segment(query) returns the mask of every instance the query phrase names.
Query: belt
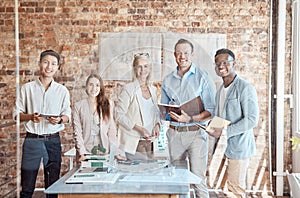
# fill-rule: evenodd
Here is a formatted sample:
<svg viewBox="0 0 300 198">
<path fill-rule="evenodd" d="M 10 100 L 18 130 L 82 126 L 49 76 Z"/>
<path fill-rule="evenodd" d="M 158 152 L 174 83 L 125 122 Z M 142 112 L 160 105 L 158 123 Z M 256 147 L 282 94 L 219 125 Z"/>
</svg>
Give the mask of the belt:
<svg viewBox="0 0 300 198">
<path fill-rule="evenodd" d="M 198 131 L 199 129 L 199 127 L 195 125 L 189 126 L 176 126 L 170 125 L 169 128 L 173 129 L 179 132 L 183 132 L 194 131 Z"/>
<path fill-rule="evenodd" d="M 58 132 L 51 134 L 47 134 L 41 135 L 35 134 L 28 132 L 27 131 L 26 136 L 27 138 L 31 138 L 40 139 L 52 138 L 59 137 L 59 132 Z"/>
</svg>

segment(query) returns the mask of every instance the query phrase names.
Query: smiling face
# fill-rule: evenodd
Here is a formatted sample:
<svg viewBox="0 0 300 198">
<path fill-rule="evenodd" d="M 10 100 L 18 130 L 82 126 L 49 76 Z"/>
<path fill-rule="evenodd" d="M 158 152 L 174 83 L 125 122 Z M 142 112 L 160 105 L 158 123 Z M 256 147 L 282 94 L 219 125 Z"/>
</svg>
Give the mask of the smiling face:
<svg viewBox="0 0 300 198">
<path fill-rule="evenodd" d="M 89 97 L 96 97 L 100 92 L 101 88 L 101 84 L 99 80 L 100 79 L 98 79 L 94 77 L 93 77 L 89 79 L 86 85 L 86 91 Z"/>
<path fill-rule="evenodd" d="M 58 69 L 59 68 L 59 64 L 57 58 L 55 56 L 49 55 L 45 55 L 39 63 L 40 68 L 41 72 L 41 76 L 44 78 L 52 78 Z"/>
<path fill-rule="evenodd" d="M 141 58 L 137 60 L 135 64 L 134 69 L 136 77 L 139 81 L 144 82 L 148 80 L 151 72 L 151 66 L 148 59 L 145 59 Z"/>
<path fill-rule="evenodd" d="M 174 54 L 176 60 L 177 66 L 178 64 L 179 69 L 183 69 L 184 70 L 190 67 L 192 63 L 192 59 L 193 55 L 192 49 L 190 45 L 191 44 L 185 43 L 181 43 L 183 44 L 178 44 L 176 47 Z"/>
<path fill-rule="evenodd" d="M 217 75 L 223 78 L 226 77 L 230 76 L 234 76 L 235 74 L 234 70 L 235 62 L 231 56 L 228 55 L 230 54 L 220 54 L 215 57 L 215 70 Z"/>
</svg>

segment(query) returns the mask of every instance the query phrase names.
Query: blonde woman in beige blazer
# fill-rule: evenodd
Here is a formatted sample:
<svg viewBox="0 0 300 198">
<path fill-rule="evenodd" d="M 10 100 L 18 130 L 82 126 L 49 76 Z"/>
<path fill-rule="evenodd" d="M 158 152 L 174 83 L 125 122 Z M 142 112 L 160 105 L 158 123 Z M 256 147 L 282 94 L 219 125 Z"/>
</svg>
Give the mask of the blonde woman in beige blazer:
<svg viewBox="0 0 300 198">
<path fill-rule="evenodd" d="M 86 85 L 86 91 L 88 98 L 79 101 L 74 104 L 73 115 L 73 126 L 75 142 L 75 145 L 79 159 L 78 160 L 79 162 L 85 159 L 85 154 L 90 154 L 93 147 L 99 144 L 106 149 L 106 153 L 110 153 L 110 146 L 114 143 L 117 147 L 117 131 L 115 123 L 113 117 L 113 110 L 114 106 L 112 102 L 105 96 L 105 92 L 103 82 L 101 78 L 96 74 L 92 74 L 87 78 Z"/>
<path fill-rule="evenodd" d="M 151 70 L 151 64 L 149 54 L 141 54 L 135 55 L 133 63 L 133 68 L 135 80 L 132 82 L 125 85 L 122 90 L 119 96 L 118 105 L 116 109 L 116 118 L 119 129 L 118 135 L 119 139 L 119 148 L 126 153 L 126 157 L 130 160 L 139 159 L 148 159 L 153 157 L 153 138 L 158 137 L 160 128 L 159 111 L 157 105 L 157 89 L 149 83 L 149 81 Z"/>
</svg>

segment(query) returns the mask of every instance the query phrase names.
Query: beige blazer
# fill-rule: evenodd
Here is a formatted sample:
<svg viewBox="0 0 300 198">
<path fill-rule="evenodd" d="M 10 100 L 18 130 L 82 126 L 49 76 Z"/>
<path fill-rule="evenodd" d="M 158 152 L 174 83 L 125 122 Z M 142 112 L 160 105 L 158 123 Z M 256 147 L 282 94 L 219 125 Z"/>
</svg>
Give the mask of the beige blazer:
<svg viewBox="0 0 300 198">
<path fill-rule="evenodd" d="M 73 115 L 73 126 L 75 142 L 75 146 L 78 154 L 80 155 L 85 154 L 91 154 L 86 148 L 87 144 L 90 144 L 89 139 L 91 135 L 91 129 L 93 122 L 93 113 L 90 111 L 88 99 L 84 99 L 79 101 L 74 104 Z M 100 136 L 102 141 L 103 147 L 105 147 L 108 153 L 110 148 L 113 143 L 117 146 L 117 131 L 115 123 L 113 117 L 114 110 L 114 105 L 112 101 L 110 101 L 110 119 L 107 121 L 103 120 L 101 115 L 101 125 Z"/>
<path fill-rule="evenodd" d="M 142 107 L 142 103 L 138 97 L 138 93 L 141 94 L 141 90 L 138 81 L 134 81 L 125 85 L 122 90 L 119 96 L 118 105 L 116 109 L 116 118 L 118 126 L 119 149 L 128 153 L 135 154 L 138 143 L 141 138 L 141 136 L 139 132 L 133 129 L 136 124 L 140 126 L 144 126 L 143 121 L 141 109 Z M 153 128 L 157 123 L 160 124 L 159 114 L 159 110 L 157 104 L 157 90 L 154 86 L 149 84 L 148 86 L 151 94 L 151 98 L 156 107 L 153 116 Z"/>
</svg>

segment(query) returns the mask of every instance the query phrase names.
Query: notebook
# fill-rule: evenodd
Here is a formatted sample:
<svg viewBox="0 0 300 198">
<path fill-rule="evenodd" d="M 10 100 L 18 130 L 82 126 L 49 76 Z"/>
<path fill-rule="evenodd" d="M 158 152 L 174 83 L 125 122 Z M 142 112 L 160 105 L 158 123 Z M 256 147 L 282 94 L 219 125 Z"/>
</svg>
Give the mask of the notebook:
<svg viewBox="0 0 300 198">
<path fill-rule="evenodd" d="M 160 115 L 161 119 L 165 120 L 168 119 L 168 114 L 172 111 L 179 115 L 181 115 L 181 110 L 182 110 L 191 116 L 199 114 L 203 111 L 204 111 L 204 108 L 202 100 L 200 96 L 196 97 L 191 100 L 185 102 L 180 105 L 165 104 L 159 103 L 158 106 L 160 110 Z"/>
</svg>

